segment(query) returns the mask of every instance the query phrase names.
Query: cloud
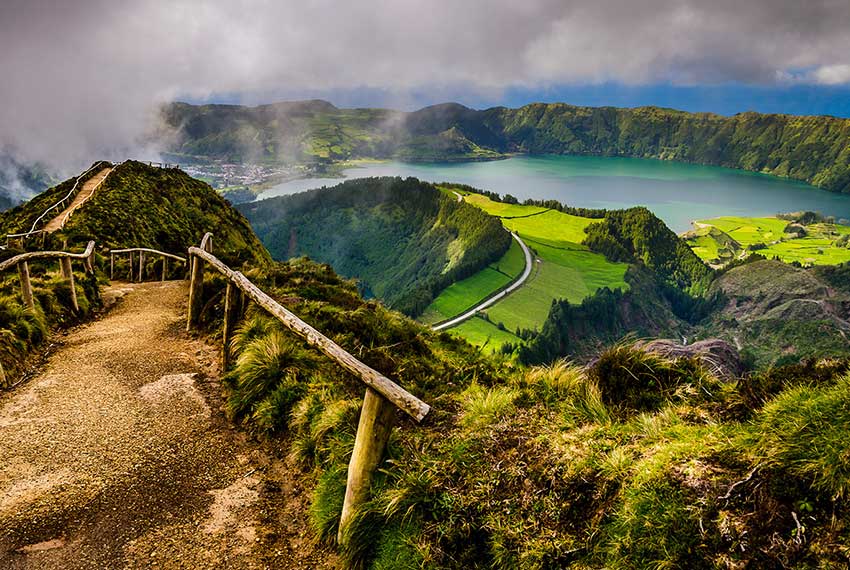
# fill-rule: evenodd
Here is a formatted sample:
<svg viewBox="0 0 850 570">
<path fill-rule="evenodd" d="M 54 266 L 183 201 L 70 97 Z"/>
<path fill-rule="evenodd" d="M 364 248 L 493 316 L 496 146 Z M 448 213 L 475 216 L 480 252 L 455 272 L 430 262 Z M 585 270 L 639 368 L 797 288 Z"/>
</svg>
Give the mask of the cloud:
<svg viewBox="0 0 850 570">
<path fill-rule="evenodd" d="M 823 66 L 815 70 L 812 75 L 818 83 L 826 85 L 838 85 L 850 83 L 850 65 L 846 64 L 840 64 L 838 65 L 829 65 Z"/>
<path fill-rule="evenodd" d="M 362 0 L 355 2 L 320 0 L 276 2 L 268 0 L 137 0 L 132 3 L 97 0 L 3 0 L 0 8 L 0 145 L 12 145 L 23 156 L 74 169 L 97 158 L 153 152 L 136 144 L 149 127 L 156 104 L 176 98 L 203 99 L 227 92 L 255 102 L 263 93 L 315 93 L 351 89 L 374 89 L 398 94 L 401 103 L 409 92 L 475 90 L 489 93 L 513 87 L 616 82 L 637 85 L 661 82 L 686 85 L 732 82 L 767 84 L 800 79 L 794 70 L 815 69 L 802 80 L 819 84 L 850 83 L 850 5 L 844 0 L 546 0 Z"/>
</svg>

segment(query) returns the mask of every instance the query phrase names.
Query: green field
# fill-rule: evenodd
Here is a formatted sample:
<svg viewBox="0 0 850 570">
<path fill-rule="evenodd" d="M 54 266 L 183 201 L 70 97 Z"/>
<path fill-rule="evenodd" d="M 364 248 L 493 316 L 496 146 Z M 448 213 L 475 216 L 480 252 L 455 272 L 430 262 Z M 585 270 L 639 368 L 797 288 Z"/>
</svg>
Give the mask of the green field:
<svg viewBox="0 0 850 570">
<path fill-rule="evenodd" d="M 593 294 L 601 287 L 629 289 L 624 279 L 627 264 L 609 262 L 604 256 L 589 251 L 585 246 L 568 242 L 553 247 L 533 240 L 528 236 L 523 236 L 527 241 L 527 245 L 535 251 L 539 260 L 529 280 L 522 288 L 487 310 L 490 320 L 496 323 L 502 323 L 512 332 L 518 328 L 539 329 L 547 317 L 553 300 L 566 299 L 573 303 L 579 303 L 585 298 Z"/>
<path fill-rule="evenodd" d="M 497 328 L 493 323 L 502 323 L 507 330 L 512 332 L 518 329 L 539 329 L 548 315 L 552 302 L 557 299 L 566 299 L 577 304 L 601 287 L 628 289 L 628 284 L 624 280 L 627 264 L 610 262 L 602 255 L 592 252 L 580 242 L 585 238 L 584 229 L 595 220 L 538 207 L 495 202 L 482 195 L 460 192 L 465 200 L 502 219 L 503 225 L 520 236 L 535 254 L 535 265 L 531 276 L 525 285 L 486 311 L 490 322 L 480 318 L 472 319 L 451 330 L 480 346 L 490 338 L 490 346 L 497 347 L 505 342 L 519 342 L 518 338 Z M 459 314 L 489 295 L 486 291 L 491 286 L 490 294 L 507 284 L 492 267 L 446 289 L 434 302 L 425 315 L 426 322 L 436 322 Z M 520 275 L 524 262 L 520 248 L 514 246 L 499 263 L 503 272 L 509 275 Z"/>
<path fill-rule="evenodd" d="M 517 344 L 523 341 L 509 332 L 501 330 L 495 325 L 480 317 L 476 316 L 449 330 L 450 333 L 455 334 L 464 338 L 469 342 L 482 348 L 485 353 L 489 353 L 496 352 L 503 344 L 508 343 Z"/>
<path fill-rule="evenodd" d="M 513 239 L 511 245 L 503 257 L 483 270 L 461 281 L 455 283 L 444 289 L 419 318 L 424 324 L 434 324 L 451 318 L 471 308 L 488 297 L 494 292 L 508 285 L 520 275 L 524 267 L 524 258 L 520 246 Z"/>
<path fill-rule="evenodd" d="M 850 235 L 850 226 L 825 223 L 816 223 L 805 226 L 807 235 L 797 238 L 795 234 L 786 234 L 784 230 L 790 223 L 786 220 L 773 217 L 754 218 L 730 216 L 695 222 L 700 228 L 684 235 L 694 252 L 703 259 L 711 263 L 718 264 L 746 255 L 747 251 L 754 251 L 768 258 L 777 257 L 785 262 L 798 262 L 804 265 L 832 265 L 850 261 L 850 248 L 846 242 L 840 242 L 845 235 Z M 730 248 L 718 242 L 718 238 L 734 240 L 740 247 Z M 720 230 L 723 234 L 708 235 L 708 228 Z"/>
</svg>

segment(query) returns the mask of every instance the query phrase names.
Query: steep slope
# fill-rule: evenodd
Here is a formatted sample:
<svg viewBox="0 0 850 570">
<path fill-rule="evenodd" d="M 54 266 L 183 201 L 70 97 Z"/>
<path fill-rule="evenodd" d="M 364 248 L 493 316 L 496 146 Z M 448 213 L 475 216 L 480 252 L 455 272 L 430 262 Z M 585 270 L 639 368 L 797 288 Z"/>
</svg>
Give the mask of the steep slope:
<svg viewBox="0 0 850 570">
<path fill-rule="evenodd" d="M 710 291 L 722 294 L 726 301 L 725 305 L 709 319 L 703 334 L 724 338 L 746 353 L 753 364 L 760 366 L 780 364 L 810 358 L 850 355 L 850 292 L 836 289 L 816 271 L 797 268 L 777 261 L 762 260 L 733 268 L 719 277 L 711 286 Z"/>
<path fill-rule="evenodd" d="M 363 292 L 381 299 L 389 306 L 414 316 L 422 312 L 439 292 L 452 283 L 469 276 L 501 257 L 510 246 L 511 238 L 498 221 L 475 208 L 441 192 L 432 185 L 410 178 L 373 178 L 348 181 L 336 186 L 239 206 L 275 258 L 282 260 L 301 255 L 330 264 L 343 276 L 359 278 Z"/>
<path fill-rule="evenodd" d="M 559 154 L 647 157 L 729 167 L 797 179 L 833 191 L 850 193 L 850 120 L 824 116 L 806 117 L 744 113 L 730 117 L 701 113 L 695 114 L 654 107 L 629 109 L 581 107 L 564 104 L 532 104 L 516 109 L 500 107 L 479 111 L 456 104 L 441 104 L 408 113 L 379 109 L 339 109 L 319 100 L 252 107 L 172 104 L 163 108 L 163 131 L 159 135 L 168 140 L 172 151 L 185 155 L 232 160 L 327 160 L 357 158 L 399 158 L 407 160 L 469 160 L 495 158 L 506 153 Z"/>
</svg>

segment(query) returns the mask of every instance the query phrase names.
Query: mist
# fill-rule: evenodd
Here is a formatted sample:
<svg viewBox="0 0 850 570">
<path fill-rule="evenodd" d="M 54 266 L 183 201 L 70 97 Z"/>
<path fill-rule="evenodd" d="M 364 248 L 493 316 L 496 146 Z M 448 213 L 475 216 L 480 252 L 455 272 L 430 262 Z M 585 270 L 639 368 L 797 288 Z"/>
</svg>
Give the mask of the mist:
<svg viewBox="0 0 850 570">
<path fill-rule="evenodd" d="M 3 0 L 0 13 L 0 148 L 10 149 L 17 161 L 43 163 L 60 175 L 74 174 L 97 159 L 157 159 L 159 145 L 149 134 L 157 128 L 158 105 L 178 99 L 215 100 L 224 95 L 232 102 L 264 103 L 275 93 L 329 93 L 350 90 L 378 90 L 394 108 L 409 107 L 412 92 L 481 93 L 496 101 L 503 90 L 554 85 L 590 85 L 614 82 L 626 85 L 708 85 L 730 82 L 757 85 L 843 85 L 850 82 L 850 5 L 844 0 L 795 1 L 789 0 L 653 0 L 633 1 L 491 0 L 451 1 L 371 0 L 349 3 L 328 1 L 271 3 L 258 1 L 222 2 L 140 0 L 131 4 L 98 0 L 73 1 Z"/>
</svg>

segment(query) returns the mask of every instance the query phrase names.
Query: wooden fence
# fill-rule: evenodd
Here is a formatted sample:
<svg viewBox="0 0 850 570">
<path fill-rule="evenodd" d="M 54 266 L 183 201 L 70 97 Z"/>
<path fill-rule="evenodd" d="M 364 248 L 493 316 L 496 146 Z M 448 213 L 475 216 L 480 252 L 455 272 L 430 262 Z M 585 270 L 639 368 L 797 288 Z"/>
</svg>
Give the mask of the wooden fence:
<svg viewBox="0 0 850 570">
<path fill-rule="evenodd" d="M 30 230 L 27 232 L 15 234 L 7 234 L 6 246 L 9 246 L 10 241 L 18 239 L 23 243 L 28 238 L 43 233 L 43 230 L 39 229 L 39 225 L 46 223 L 45 220 L 48 215 L 55 210 L 59 213 L 66 208 L 73 200 L 81 188 L 81 182 L 85 176 L 94 170 L 99 165 L 95 165 L 77 177 L 74 185 L 65 196 L 55 203 L 47 208 L 33 223 Z"/>
<path fill-rule="evenodd" d="M 346 492 L 340 520 L 338 539 L 341 543 L 346 540 L 345 531 L 357 507 L 368 500 L 372 477 L 382 457 L 395 420 L 395 408 L 400 409 L 418 423 L 429 413 L 430 406 L 417 398 L 388 378 L 358 360 L 330 339 L 278 303 L 255 285 L 240 272 L 231 269 L 212 254 L 212 235 L 208 232 L 203 238 L 199 247 L 189 247 L 191 273 L 187 330 L 191 330 L 197 322 L 201 309 L 204 272 L 206 264 L 227 278 L 225 299 L 222 359 L 224 368 L 231 362 L 230 347 L 243 295 L 264 309 L 292 331 L 359 378 L 366 388 L 353 451 L 348 470 Z"/>
<path fill-rule="evenodd" d="M 95 241 L 89 241 L 84 252 L 80 253 L 73 253 L 65 251 L 42 251 L 25 253 L 15 256 L 0 263 L 0 272 L 17 265 L 23 300 L 30 309 L 34 309 L 34 302 L 28 262 L 35 260 L 50 259 L 59 259 L 60 267 L 63 277 L 69 280 L 72 305 L 77 313 L 79 309 L 72 268 L 72 259 L 79 259 L 83 260 L 86 273 L 94 273 L 92 261 L 94 253 Z"/>
<path fill-rule="evenodd" d="M 161 280 L 166 281 L 168 262 L 168 258 L 186 264 L 188 259 L 180 256 L 149 248 L 138 247 L 133 248 L 116 249 L 110 250 L 110 279 L 114 279 L 115 275 L 115 263 L 116 255 L 129 254 L 128 275 L 128 281 L 134 281 L 134 256 L 138 256 L 138 279 L 139 283 L 143 280 L 146 257 L 147 254 L 160 256 L 162 260 Z"/>
</svg>

